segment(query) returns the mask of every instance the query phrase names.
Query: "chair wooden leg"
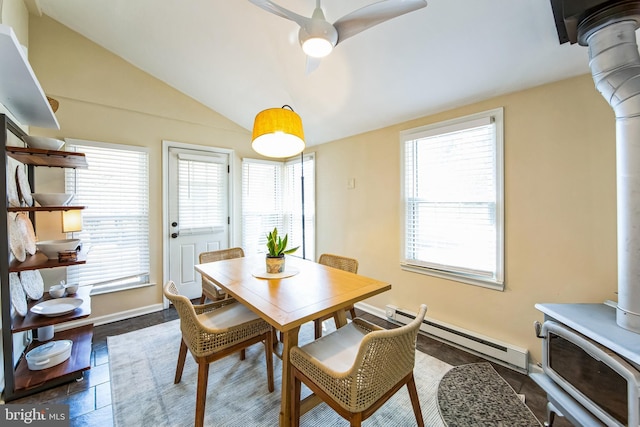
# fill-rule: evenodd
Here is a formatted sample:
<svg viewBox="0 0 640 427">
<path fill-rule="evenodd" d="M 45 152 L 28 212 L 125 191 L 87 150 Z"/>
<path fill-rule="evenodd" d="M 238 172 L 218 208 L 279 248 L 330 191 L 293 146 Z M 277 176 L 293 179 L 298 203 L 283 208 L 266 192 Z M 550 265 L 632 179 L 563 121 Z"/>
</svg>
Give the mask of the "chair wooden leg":
<svg viewBox="0 0 640 427">
<path fill-rule="evenodd" d="M 349 420 L 350 422 L 350 427 L 361 427 L 362 421 L 362 413 L 356 413 L 352 414 Z"/>
<path fill-rule="evenodd" d="M 208 380 L 209 364 L 205 361 L 198 361 L 198 374 L 197 385 L 196 400 L 195 423 L 195 427 L 203 427 L 204 423 L 204 419 L 206 399 L 207 385 Z"/>
<path fill-rule="evenodd" d="M 240 350 L 240 360 L 245 360 L 246 356 L 246 352 L 245 349 L 241 349 L 243 350 Z"/>
<path fill-rule="evenodd" d="M 322 336 L 322 319 L 315 319 L 314 322 L 314 336 L 316 340 Z"/>
<path fill-rule="evenodd" d="M 354 307 L 351 307 L 349 310 L 351 317 L 352 320 L 356 318 L 357 317 L 356 312 Z"/>
<path fill-rule="evenodd" d="M 185 342 L 182 339 L 181 341 L 175 376 L 174 384 L 178 384 L 181 380 L 181 377 L 183 372 L 187 351 L 187 347 Z"/>
<path fill-rule="evenodd" d="M 294 380 L 292 386 L 291 395 L 291 427 L 299 427 L 300 423 L 300 410 L 301 386 L 301 382 L 299 378 L 294 374 Z"/>
<path fill-rule="evenodd" d="M 273 333 L 271 332 L 266 333 L 264 339 L 266 364 L 267 368 L 268 391 L 273 393 L 274 389 L 274 380 L 273 357 Z"/>
<path fill-rule="evenodd" d="M 414 413 L 418 427 L 424 427 L 423 417 L 420 406 L 418 394 L 414 378 L 413 373 L 412 373 L 408 382 L 407 381 L 407 386 L 409 393 Z"/>
<path fill-rule="evenodd" d="M 206 299 L 206 295 L 203 293 L 200 298 L 199 303 L 200 305 L 204 304 Z"/>
</svg>

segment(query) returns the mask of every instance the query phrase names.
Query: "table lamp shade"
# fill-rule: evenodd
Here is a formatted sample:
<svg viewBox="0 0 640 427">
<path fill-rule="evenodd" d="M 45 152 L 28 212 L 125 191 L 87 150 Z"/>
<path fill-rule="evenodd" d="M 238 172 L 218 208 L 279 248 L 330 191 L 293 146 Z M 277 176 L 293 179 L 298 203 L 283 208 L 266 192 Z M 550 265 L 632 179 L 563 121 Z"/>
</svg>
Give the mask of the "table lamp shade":
<svg viewBox="0 0 640 427">
<path fill-rule="evenodd" d="M 83 224 L 82 217 L 82 211 L 78 210 L 70 210 L 62 212 L 62 232 L 66 233 L 71 232 L 75 232 L 82 231 Z"/>
<path fill-rule="evenodd" d="M 283 107 L 264 110 L 257 114 L 254 123 L 252 139 L 252 148 L 258 153 L 267 157 L 280 158 L 290 157 L 298 154 L 303 151 L 305 147 L 304 136 L 301 119 L 299 115 L 293 111 Z"/>
</svg>

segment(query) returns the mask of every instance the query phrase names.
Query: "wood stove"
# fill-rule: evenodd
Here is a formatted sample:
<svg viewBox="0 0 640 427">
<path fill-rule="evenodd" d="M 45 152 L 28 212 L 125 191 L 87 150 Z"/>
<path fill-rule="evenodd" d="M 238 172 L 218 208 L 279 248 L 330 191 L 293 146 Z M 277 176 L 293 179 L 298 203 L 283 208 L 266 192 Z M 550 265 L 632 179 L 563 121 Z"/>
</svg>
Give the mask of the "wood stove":
<svg viewBox="0 0 640 427">
<path fill-rule="evenodd" d="M 616 159 L 618 290 L 616 304 L 537 304 L 536 307 L 545 314 L 545 323 L 539 326 L 538 334 L 543 340 L 543 373 L 530 375 L 547 392 L 548 400 L 549 423 L 553 422 L 553 414 L 562 414 L 576 426 L 639 426 L 640 354 L 640 264 L 637 259 L 640 252 L 640 126 L 640 56 L 636 40 L 636 31 L 640 26 L 640 0 L 550 0 L 560 43 L 578 43 L 589 48 L 589 64 L 596 87 L 613 109 L 616 119 Z"/>
<path fill-rule="evenodd" d="M 555 415 L 564 416 L 576 426 L 640 426 L 640 335 L 620 327 L 616 322 L 616 308 L 605 304 L 537 304 L 536 308 L 544 313 L 545 319 L 538 334 L 543 340 L 543 350 L 542 373 L 531 373 L 530 377 L 547 393 L 547 425 L 552 426 Z"/>
</svg>

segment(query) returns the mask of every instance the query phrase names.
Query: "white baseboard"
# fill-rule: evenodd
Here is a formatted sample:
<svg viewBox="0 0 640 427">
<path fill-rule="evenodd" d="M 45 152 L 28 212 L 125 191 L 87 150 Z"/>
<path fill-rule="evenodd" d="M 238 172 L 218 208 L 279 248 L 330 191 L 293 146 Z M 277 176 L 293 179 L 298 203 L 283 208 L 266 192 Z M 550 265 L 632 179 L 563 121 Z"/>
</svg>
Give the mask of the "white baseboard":
<svg viewBox="0 0 640 427">
<path fill-rule="evenodd" d="M 90 324 L 97 326 L 128 319 L 146 314 L 162 311 L 164 308 L 162 303 L 161 303 L 151 305 L 130 310 L 120 312 L 108 315 L 100 316 L 91 318 L 87 318 L 56 325 L 55 330 L 57 331 L 61 331 L 73 328 Z"/>
<path fill-rule="evenodd" d="M 499 345 L 507 350 L 503 352 L 497 351 L 489 346 L 477 346 L 475 342 L 469 340 L 465 346 L 455 341 L 459 339 L 451 334 L 445 334 L 437 328 L 424 327 L 424 324 L 420 332 L 430 337 L 460 349 L 495 362 L 525 374 L 529 372 L 533 369 L 534 373 L 537 367 L 529 362 L 528 350 L 502 343 Z M 388 306 L 383 309 L 364 303 L 356 303 L 355 307 L 379 318 L 399 324 L 405 324 L 412 319 L 407 317 L 401 322 L 396 317 L 396 307 L 392 306 Z M 454 327 L 431 319 L 425 318 L 425 322 L 433 325 L 438 324 L 445 325 L 447 330 L 452 331 Z M 476 334 L 468 331 L 464 331 L 463 335 L 469 337 Z M 485 342 L 496 341 L 483 336 L 481 342 Z"/>
<path fill-rule="evenodd" d="M 385 310 L 371 305 L 363 302 L 359 302 L 355 304 L 355 307 L 366 312 L 370 314 L 386 320 L 386 315 Z"/>
</svg>

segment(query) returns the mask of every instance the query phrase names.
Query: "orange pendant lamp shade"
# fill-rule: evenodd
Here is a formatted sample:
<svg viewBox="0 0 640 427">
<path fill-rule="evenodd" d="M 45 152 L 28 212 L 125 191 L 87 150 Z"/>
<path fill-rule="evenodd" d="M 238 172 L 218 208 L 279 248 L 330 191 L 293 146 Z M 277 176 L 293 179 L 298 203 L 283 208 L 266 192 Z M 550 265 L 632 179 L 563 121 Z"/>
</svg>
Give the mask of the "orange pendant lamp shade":
<svg viewBox="0 0 640 427">
<path fill-rule="evenodd" d="M 290 107 L 286 105 L 281 108 L 273 108 L 264 110 L 257 114 L 254 123 L 252 138 L 252 148 L 258 153 L 266 157 L 283 158 L 294 156 L 303 151 L 305 146 L 301 117 L 291 109 L 287 109 L 284 107 Z"/>
</svg>

